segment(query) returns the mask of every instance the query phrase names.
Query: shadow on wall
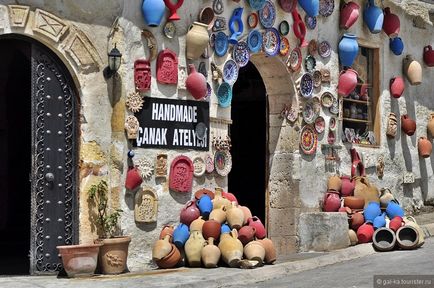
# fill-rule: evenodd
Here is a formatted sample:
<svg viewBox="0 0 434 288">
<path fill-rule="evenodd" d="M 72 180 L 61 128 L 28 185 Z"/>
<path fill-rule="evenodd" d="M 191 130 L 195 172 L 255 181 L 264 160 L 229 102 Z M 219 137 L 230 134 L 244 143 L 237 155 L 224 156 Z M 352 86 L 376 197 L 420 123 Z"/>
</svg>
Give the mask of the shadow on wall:
<svg viewBox="0 0 434 288">
<path fill-rule="evenodd" d="M 420 185 L 421 189 L 422 199 L 424 201 L 427 199 L 429 186 L 428 183 L 429 178 L 428 177 L 428 173 L 425 158 L 419 157 L 420 175 Z"/>
<path fill-rule="evenodd" d="M 413 168 L 410 150 L 408 146 L 407 137 L 406 133 L 405 135 L 404 133 L 402 138 L 401 136 L 402 155 L 404 159 L 406 168 L 406 171 L 410 171 L 414 170 L 411 168 Z M 400 132 L 403 133 L 405 132 Z M 416 136 L 411 136 L 414 137 Z"/>
</svg>

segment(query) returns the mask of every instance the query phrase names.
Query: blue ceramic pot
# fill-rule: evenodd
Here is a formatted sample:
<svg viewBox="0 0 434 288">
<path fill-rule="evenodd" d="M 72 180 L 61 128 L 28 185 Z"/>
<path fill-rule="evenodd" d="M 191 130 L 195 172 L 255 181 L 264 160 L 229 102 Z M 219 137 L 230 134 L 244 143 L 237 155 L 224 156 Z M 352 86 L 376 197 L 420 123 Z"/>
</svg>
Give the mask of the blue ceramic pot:
<svg viewBox="0 0 434 288">
<path fill-rule="evenodd" d="M 188 239 L 190 235 L 188 226 L 182 223 L 180 223 L 176 228 L 173 233 L 173 242 L 178 248 L 182 248 Z"/>
<path fill-rule="evenodd" d="M 374 219 L 381 214 L 380 203 L 376 202 L 369 202 L 369 203 L 364 210 L 364 215 L 365 221 L 369 221 L 369 222 L 373 223 Z"/>
<path fill-rule="evenodd" d="M 146 25 L 150 26 L 151 27 L 155 27 L 159 26 L 164 15 L 166 6 L 163 0 L 144 0 L 142 6 L 142 11 Z"/>
<path fill-rule="evenodd" d="M 390 38 L 389 42 L 389 46 L 392 52 L 396 55 L 401 55 L 403 51 L 404 47 L 404 44 L 401 38 L 400 37 L 396 37 L 394 38 Z"/>
<path fill-rule="evenodd" d="M 339 48 L 339 59 L 342 65 L 344 66 L 351 67 L 358 54 L 359 48 L 356 35 L 347 33 L 345 33 L 339 43 L 338 50 Z"/>
<path fill-rule="evenodd" d="M 309 17 L 314 17 L 318 16 L 319 12 L 319 0 L 298 0 L 299 5 L 303 8 L 307 15 L 311 16 Z"/>
<path fill-rule="evenodd" d="M 370 31 L 375 34 L 380 33 L 382 30 L 384 17 L 383 10 L 376 6 L 375 5 L 374 0 L 368 0 L 363 13 L 363 18 Z"/>
<path fill-rule="evenodd" d="M 230 227 L 226 224 L 223 224 L 221 227 L 221 234 L 230 233 L 231 231 Z"/>
<path fill-rule="evenodd" d="M 386 213 L 384 211 L 382 214 L 376 217 L 375 218 L 373 222 L 374 229 L 378 229 L 379 228 L 384 227 L 386 226 L 386 222 L 385 217 Z"/>
<path fill-rule="evenodd" d="M 238 8 L 234 9 L 233 13 L 229 21 L 229 29 L 231 33 L 231 35 L 229 39 L 229 43 L 235 45 L 238 43 L 238 38 L 243 32 L 243 23 L 242 18 L 243 8 L 239 7 L 241 8 Z M 234 29 L 238 28 L 238 30 Z"/>
<path fill-rule="evenodd" d="M 392 219 L 397 216 L 404 217 L 404 211 L 403 209 L 396 200 L 391 200 L 388 204 L 386 208 L 386 212 L 388 217 L 391 219 Z"/>
<path fill-rule="evenodd" d="M 197 205 L 201 213 L 201 216 L 205 217 L 203 218 L 208 218 L 209 215 L 213 208 L 213 206 L 211 198 L 207 195 L 203 195 L 200 199 L 196 201 L 196 205 Z"/>
</svg>

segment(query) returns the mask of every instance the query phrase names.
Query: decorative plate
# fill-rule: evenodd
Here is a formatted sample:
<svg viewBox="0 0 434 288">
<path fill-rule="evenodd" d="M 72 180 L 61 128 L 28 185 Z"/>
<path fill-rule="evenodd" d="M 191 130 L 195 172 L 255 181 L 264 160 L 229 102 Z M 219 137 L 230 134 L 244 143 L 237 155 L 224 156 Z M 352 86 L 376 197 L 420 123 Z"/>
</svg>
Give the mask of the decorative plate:
<svg viewBox="0 0 434 288">
<path fill-rule="evenodd" d="M 278 31 L 274 28 L 268 28 L 263 34 L 263 38 L 262 47 L 264 52 L 269 56 L 275 56 L 280 50 L 280 36 Z"/>
<path fill-rule="evenodd" d="M 331 48 L 330 44 L 326 41 L 324 41 L 319 44 L 318 51 L 319 55 L 323 58 L 326 58 L 330 56 L 331 54 Z"/>
<path fill-rule="evenodd" d="M 258 10 L 263 9 L 264 5 L 265 7 L 266 1 L 264 0 L 248 0 L 249 4 L 253 10 Z"/>
<path fill-rule="evenodd" d="M 310 73 L 312 73 L 314 70 L 316 66 L 316 62 L 315 58 L 312 55 L 308 55 L 305 59 L 304 66 L 306 71 Z"/>
<path fill-rule="evenodd" d="M 305 17 L 305 19 L 306 27 L 311 30 L 315 29 L 315 28 L 317 24 L 317 22 L 316 17 L 312 17 L 306 14 Z"/>
<path fill-rule="evenodd" d="M 240 67 L 244 67 L 249 62 L 250 56 L 250 55 L 247 43 L 244 41 L 238 41 L 238 42 L 235 46 L 234 45 L 232 58 L 236 61 L 239 66 Z"/>
<path fill-rule="evenodd" d="M 135 164 L 138 168 L 143 179 L 147 179 L 153 175 L 154 169 L 153 161 L 152 161 L 147 158 L 141 158 L 143 159 L 139 159 Z"/>
<path fill-rule="evenodd" d="M 219 175 L 224 177 L 228 175 L 231 170 L 232 166 L 232 158 L 230 152 L 227 150 L 219 150 L 215 152 L 214 158 L 214 162 L 215 170 Z"/>
<path fill-rule="evenodd" d="M 255 28 L 257 26 L 259 19 L 258 21 L 258 17 L 257 13 L 253 12 L 250 14 L 249 15 L 247 19 L 248 25 L 251 28 Z"/>
<path fill-rule="evenodd" d="M 310 155 L 315 153 L 316 152 L 317 144 L 317 135 L 314 129 L 311 125 L 305 125 L 302 129 L 300 136 L 300 147 L 304 154 Z"/>
<path fill-rule="evenodd" d="M 321 102 L 322 106 L 328 108 L 332 107 L 334 99 L 333 95 L 330 92 L 326 91 L 328 92 L 324 92 L 321 96 Z"/>
<path fill-rule="evenodd" d="M 289 52 L 290 46 L 289 41 L 286 37 L 282 36 L 280 42 L 280 50 L 279 52 L 281 56 L 286 56 Z"/>
<path fill-rule="evenodd" d="M 176 27 L 173 22 L 174 21 L 167 21 L 163 29 L 164 34 L 167 38 L 171 39 L 175 36 L 176 32 Z"/>
<path fill-rule="evenodd" d="M 320 0 L 319 3 L 319 14 L 325 17 L 327 17 L 331 15 L 334 9 L 334 0 Z"/>
<path fill-rule="evenodd" d="M 334 97 L 333 98 L 333 102 L 332 106 L 329 109 L 330 113 L 335 114 L 335 115 L 339 114 L 339 104 L 338 100 Z"/>
<path fill-rule="evenodd" d="M 207 132 L 207 128 L 205 124 L 203 122 L 199 122 L 196 126 L 195 131 L 196 135 L 199 140 L 203 140 L 205 137 Z"/>
<path fill-rule="evenodd" d="M 226 61 L 223 67 L 223 80 L 232 86 L 236 81 L 238 77 L 238 69 L 239 71 L 238 64 L 232 59 L 230 59 Z"/>
<path fill-rule="evenodd" d="M 325 128 L 325 121 L 323 117 L 322 116 L 318 116 L 315 120 L 315 129 L 318 134 L 320 134 L 324 132 Z"/>
<path fill-rule="evenodd" d="M 312 96 L 313 88 L 313 78 L 311 74 L 310 73 L 306 73 L 301 77 L 300 86 L 300 91 L 301 95 L 305 98 L 309 98 Z"/>
<path fill-rule="evenodd" d="M 193 160 L 194 173 L 193 171 L 195 177 L 200 177 L 204 175 L 206 170 L 206 167 L 205 162 L 203 158 L 199 156 L 195 157 Z"/>
<path fill-rule="evenodd" d="M 263 8 L 259 10 L 259 19 L 264 28 L 271 28 L 274 24 L 276 17 L 276 9 L 272 1 L 268 0 L 266 0 L 265 4 Z"/>
<path fill-rule="evenodd" d="M 294 72 L 300 69 L 302 61 L 302 55 L 301 50 L 297 47 L 292 50 L 288 59 L 288 63 L 290 67 Z"/>
<path fill-rule="evenodd" d="M 134 113 L 138 112 L 142 109 L 144 101 L 139 92 L 133 92 L 128 95 L 125 103 L 129 110 Z"/>
<path fill-rule="evenodd" d="M 337 126 L 337 121 L 336 117 L 330 117 L 329 122 L 329 128 L 331 131 L 335 131 Z"/>
<path fill-rule="evenodd" d="M 214 159 L 210 153 L 207 153 L 205 158 L 206 172 L 208 173 L 212 173 L 214 170 Z"/>
<path fill-rule="evenodd" d="M 314 110 L 313 103 L 309 102 L 308 102 L 303 109 L 302 115 L 303 113 L 303 120 L 308 124 L 313 124 L 316 118 L 316 114 Z"/>
<path fill-rule="evenodd" d="M 297 121 L 299 114 L 297 110 L 293 107 L 290 108 L 292 109 L 289 109 L 286 115 L 286 119 L 291 122 L 293 122 Z"/>
<path fill-rule="evenodd" d="M 289 32 L 289 23 L 285 20 L 284 20 L 280 22 L 279 26 L 279 30 L 280 34 L 284 36 L 288 34 Z"/>
<path fill-rule="evenodd" d="M 314 86 L 316 88 L 320 87 L 322 82 L 322 75 L 320 71 L 319 70 L 315 70 L 313 74 Z"/>
<path fill-rule="evenodd" d="M 336 137 L 335 139 L 335 135 L 334 131 L 330 130 L 329 130 L 327 138 L 328 144 L 332 145 L 333 144 L 334 144 Z"/>
<path fill-rule="evenodd" d="M 219 105 L 223 108 L 229 107 L 231 105 L 232 93 L 232 89 L 230 85 L 228 83 L 224 82 L 219 86 L 216 97 L 217 95 Z"/>
<path fill-rule="evenodd" d="M 249 48 L 249 50 L 253 53 L 259 52 L 262 46 L 262 34 L 257 30 L 252 30 L 251 32 L 250 30 L 247 40 L 247 44 Z"/>
<path fill-rule="evenodd" d="M 318 44 L 316 40 L 314 39 L 313 39 L 309 41 L 308 48 L 308 52 L 310 55 L 314 55 L 317 52 L 318 48 Z"/>
<path fill-rule="evenodd" d="M 220 57 L 224 56 L 227 52 L 229 46 L 228 39 L 227 35 L 223 32 L 221 31 L 216 33 L 214 43 L 214 47 L 216 55 Z"/>
</svg>

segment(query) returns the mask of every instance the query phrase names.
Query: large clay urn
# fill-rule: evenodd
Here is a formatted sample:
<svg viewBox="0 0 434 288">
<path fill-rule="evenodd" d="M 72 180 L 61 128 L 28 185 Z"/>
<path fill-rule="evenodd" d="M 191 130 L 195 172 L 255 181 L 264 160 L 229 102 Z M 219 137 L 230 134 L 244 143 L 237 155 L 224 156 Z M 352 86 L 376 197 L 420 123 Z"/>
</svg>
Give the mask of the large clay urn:
<svg viewBox="0 0 434 288">
<path fill-rule="evenodd" d="M 422 68 L 419 62 L 413 59 L 412 55 L 407 55 L 403 60 L 403 70 L 408 79 L 412 86 L 413 85 L 418 85 L 422 83 Z"/>
<path fill-rule="evenodd" d="M 374 228 L 372 224 L 373 223 L 365 223 L 359 227 L 357 231 L 357 236 L 359 243 L 367 243 L 372 241 L 372 239 L 374 232 Z"/>
<path fill-rule="evenodd" d="M 324 197 L 323 206 L 323 211 L 326 212 L 336 212 L 338 211 L 340 206 L 341 206 L 341 202 L 339 194 L 339 192 L 335 190 L 329 190 L 325 193 Z"/>
<path fill-rule="evenodd" d="M 240 240 L 238 240 L 238 234 L 236 229 L 232 229 L 230 233 L 221 234 L 220 238 L 220 242 L 218 246 L 222 254 L 223 261 L 231 267 L 237 267 L 243 255 L 243 246 Z"/>
<path fill-rule="evenodd" d="M 365 8 L 363 12 L 363 18 L 371 33 L 376 34 L 381 32 L 383 26 L 384 16 L 382 9 L 375 5 L 375 1 L 373 0 L 368 0 L 366 4 Z"/>
<path fill-rule="evenodd" d="M 359 50 L 359 46 L 358 44 L 356 35 L 348 33 L 345 33 L 341 39 L 339 43 L 338 49 L 339 53 L 339 59 L 342 65 L 342 66 L 346 66 L 348 67 L 352 66 L 353 63 L 357 56 Z"/>
<path fill-rule="evenodd" d="M 203 225 L 202 229 L 202 233 L 205 239 L 207 239 L 211 237 L 215 239 L 218 239 L 220 235 L 221 229 L 221 225 L 218 221 L 214 220 L 207 220 Z"/>
<path fill-rule="evenodd" d="M 216 268 L 219 261 L 221 256 L 221 252 L 219 248 L 215 245 L 214 244 L 214 238 L 210 237 L 207 241 L 207 245 L 202 248 L 201 253 L 201 257 L 203 265 L 207 268 Z"/>
<path fill-rule="evenodd" d="M 255 234 L 256 238 L 261 239 L 265 238 L 266 236 L 266 230 L 263 224 L 259 218 L 260 217 L 254 216 L 248 219 L 248 225 L 255 228 Z"/>
<path fill-rule="evenodd" d="M 391 8 L 388 7 L 384 8 L 384 13 L 383 30 L 390 38 L 394 38 L 394 37 L 398 36 L 400 29 L 400 21 L 399 17 L 395 14 L 391 13 L 390 9 Z"/>
<path fill-rule="evenodd" d="M 155 261 L 158 267 L 161 268 L 166 269 L 175 267 L 181 260 L 181 254 L 177 247 L 173 244 L 172 245 L 172 249 L 170 253 L 165 257 L 160 260 L 157 260 Z"/>
<path fill-rule="evenodd" d="M 401 128 L 404 132 L 406 134 L 409 136 L 411 136 L 415 133 L 416 129 L 416 122 L 412 119 L 409 117 L 410 116 L 406 114 L 401 116 Z"/>
<path fill-rule="evenodd" d="M 226 222 L 226 210 L 225 206 L 223 206 L 219 208 L 214 208 L 211 212 L 209 216 L 210 221 L 211 220 L 215 220 L 222 224 L 225 222 Z"/>
<path fill-rule="evenodd" d="M 432 144 L 426 137 L 422 136 L 420 136 L 418 142 L 418 151 L 420 156 L 424 158 L 426 158 L 430 157 L 432 150 Z"/>
<path fill-rule="evenodd" d="M 205 221 L 201 215 L 200 217 L 191 222 L 190 227 L 190 231 L 198 231 L 202 232 L 203 226 L 205 222 Z"/>
<path fill-rule="evenodd" d="M 142 4 L 142 12 L 146 24 L 151 27 L 155 27 L 159 26 L 163 17 L 165 13 L 166 6 L 163 0 L 144 0 Z"/>
<path fill-rule="evenodd" d="M 265 256 L 266 252 L 261 242 L 257 241 L 252 241 L 245 245 L 245 246 L 243 250 L 245 257 L 249 260 L 255 260 L 262 264 L 265 258 Z"/>
<path fill-rule="evenodd" d="M 402 95 L 404 91 L 405 87 L 405 83 L 403 78 L 399 76 L 395 76 L 397 77 L 393 77 L 390 81 L 390 91 L 391 95 L 395 98 L 400 98 Z"/>
<path fill-rule="evenodd" d="M 343 29 L 349 29 L 357 20 L 359 16 L 359 12 L 360 6 L 356 3 L 352 1 L 351 2 L 345 3 L 341 6 L 340 17 L 340 28 Z"/>
<path fill-rule="evenodd" d="M 190 226 L 190 224 L 200 216 L 200 212 L 198 208 L 195 203 L 196 202 L 190 201 L 182 208 L 180 215 L 180 222 L 188 226 Z"/>
<path fill-rule="evenodd" d="M 193 64 L 189 64 L 189 68 L 190 72 L 188 78 L 187 76 L 186 84 L 186 88 L 194 98 L 198 100 L 202 99 L 206 96 L 207 92 L 207 84 L 206 79 L 204 75 L 196 71 L 195 67 Z"/>
<path fill-rule="evenodd" d="M 352 196 L 354 192 L 355 186 L 355 182 L 350 176 L 344 175 L 342 176 L 341 177 L 341 196 L 343 197 Z"/>
<path fill-rule="evenodd" d="M 351 69 L 347 69 L 340 72 L 339 80 L 338 85 L 338 94 L 339 96 L 348 97 L 349 94 L 356 88 L 357 84 L 357 80 L 358 74 L 355 70 Z"/>
<path fill-rule="evenodd" d="M 186 40 L 187 59 L 194 60 L 198 59 L 203 53 L 205 49 L 208 45 L 209 39 L 208 29 L 208 25 L 203 23 L 198 22 L 194 22 L 187 33 Z"/>
<path fill-rule="evenodd" d="M 202 235 L 200 231 L 192 231 L 189 238 L 185 244 L 184 248 L 187 260 L 190 267 L 200 267 L 201 265 L 201 251 L 205 243 L 205 240 Z"/>
<path fill-rule="evenodd" d="M 154 261 L 159 260 L 160 260 L 165 257 L 170 253 L 172 249 L 172 245 L 169 240 L 170 240 L 171 236 L 170 235 L 166 235 L 164 238 L 164 239 L 157 240 L 154 245 L 152 251 L 152 258 Z"/>
<path fill-rule="evenodd" d="M 433 136 L 434 138 L 434 113 L 431 113 L 429 117 L 429 119 L 427 125 L 427 129 L 429 132 L 432 138 Z"/>
<path fill-rule="evenodd" d="M 265 250 L 265 263 L 270 264 L 274 263 L 276 261 L 277 257 L 277 253 L 273 243 L 272 240 L 271 240 L 267 238 L 263 238 L 265 239 L 256 240 L 261 243 Z"/>
<path fill-rule="evenodd" d="M 434 67 L 434 50 L 433 50 L 431 45 L 428 45 L 424 47 L 423 59 L 425 63 L 428 67 Z"/>
<path fill-rule="evenodd" d="M 254 227 L 248 226 L 243 226 L 238 232 L 238 239 L 243 243 L 241 244 L 245 245 L 254 239 L 255 233 L 256 231 Z"/>
<path fill-rule="evenodd" d="M 239 229 L 243 226 L 244 218 L 244 214 L 242 210 L 240 209 L 236 203 L 237 202 L 232 202 L 232 205 L 230 210 L 229 208 L 226 212 L 226 215 L 227 221 L 231 229 Z"/>
<path fill-rule="evenodd" d="M 342 186 L 342 181 L 340 177 L 336 175 L 335 175 L 328 177 L 328 182 L 327 186 L 328 190 L 331 190 L 340 191 Z"/>
</svg>

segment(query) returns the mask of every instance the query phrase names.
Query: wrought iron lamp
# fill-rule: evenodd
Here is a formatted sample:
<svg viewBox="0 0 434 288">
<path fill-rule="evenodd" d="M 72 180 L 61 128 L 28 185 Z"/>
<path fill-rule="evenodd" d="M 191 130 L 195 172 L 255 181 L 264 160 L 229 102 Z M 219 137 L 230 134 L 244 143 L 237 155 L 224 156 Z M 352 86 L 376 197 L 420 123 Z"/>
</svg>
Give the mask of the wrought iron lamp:
<svg viewBox="0 0 434 288">
<path fill-rule="evenodd" d="M 108 54 L 108 67 L 105 68 L 103 73 L 104 73 L 105 78 L 110 78 L 116 73 L 120 66 L 121 62 L 122 55 L 118 49 L 116 47 L 116 43 L 114 47 Z"/>
</svg>

